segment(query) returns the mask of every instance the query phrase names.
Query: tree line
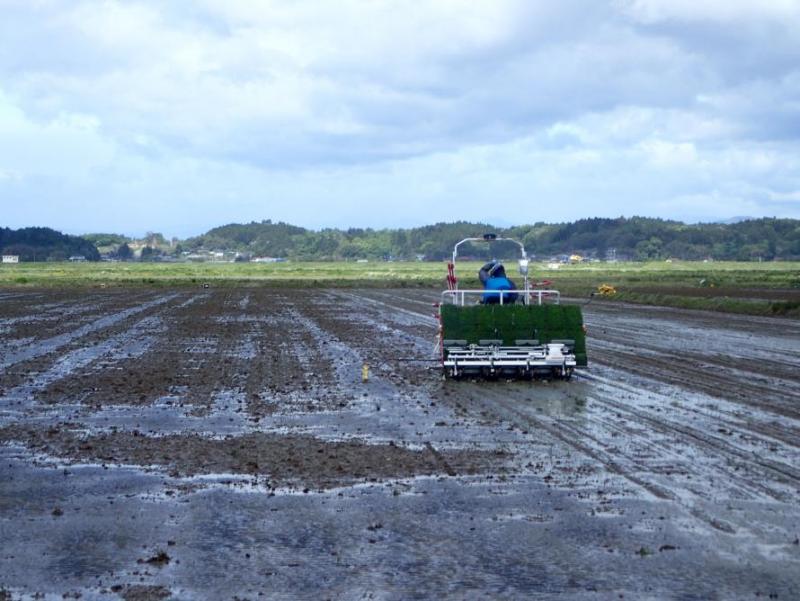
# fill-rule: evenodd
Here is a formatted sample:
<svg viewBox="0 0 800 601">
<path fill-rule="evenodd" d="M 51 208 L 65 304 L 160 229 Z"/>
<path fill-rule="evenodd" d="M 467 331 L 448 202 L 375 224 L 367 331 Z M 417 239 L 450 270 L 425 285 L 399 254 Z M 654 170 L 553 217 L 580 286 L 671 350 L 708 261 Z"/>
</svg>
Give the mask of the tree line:
<svg viewBox="0 0 800 601">
<path fill-rule="evenodd" d="M 0 253 L 4 255 L 17 255 L 21 261 L 60 261 L 67 260 L 71 257 L 81 256 L 90 261 L 96 261 L 100 259 L 100 254 L 96 246 L 90 241 L 78 236 L 66 235 L 49 228 L 33 227 L 16 230 L 0 227 Z"/>
<path fill-rule="evenodd" d="M 713 223 L 687 224 L 676 221 L 641 217 L 623 218 L 585 218 L 569 223 L 521 225 L 499 229 L 489 224 L 468 222 L 444 223 L 409 229 L 328 229 L 313 231 L 284 223 L 267 221 L 228 225 L 212 229 L 204 235 L 184 241 L 183 246 L 193 250 L 218 250 L 302 260 L 388 259 L 409 260 L 417 258 L 440 261 L 450 256 L 455 243 L 464 238 L 494 232 L 500 237 L 510 237 L 522 241 L 529 255 L 544 258 L 575 254 L 603 259 L 638 260 L 679 259 L 750 260 L 800 259 L 800 220 L 770 218 L 752 219 L 730 224 Z M 487 256 L 485 246 L 460 248 L 460 254 L 480 258 Z M 501 254 L 501 249 L 494 248 L 491 252 Z"/>
<path fill-rule="evenodd" d="M 541 259 L 576 254 L 591 258 L 628 260 L 701 259 L 751 261 L 756 260 L 800 260 L 800 220 L 771 218 L 751 219 L 729 224 L 713 223 L 687 224 L 676 221 L 642 217 L 622 218 L 583 218 L 567 223 L 539 223 L 500 228 L 488 224 L 462 221 L 404 229 L 380 229 L 360 228 L 311 230 L 281 222 L 264 221 L 221 226 L 188 240 L 167 242 L 161 234 L 151 232 L 139 243 L 147 245 L 136 255 L 143 260 L 156 260 L 160 256 L 208 251 L 238 253 L 245 257 L 281 257 L 296 260 L 354 260 L 358 259 L 441 260 L 451 256 L 453 245 L 461 239 L 491 232 L 522 241 L 529 255 Z M 0 228 L 0 249 L 2 253 L 19 255 L 21 260 L 64 260 L 74 255 L 83 255 L 88 260 L 99 260 L 98 246 L 108 256 L 124 260 L 135 258 L 130 246 L 135 240 L 118 234 L 89 234 L 83 237 L 65 235 L 48 228 L 29 228 L 14 230 Z M 484 245 L 466 245 L 459 250 L 462 257 L 487 258 L 489 252 L 498 256 L 514 255 L 515 248 L 494 247 L 490 252 Z"/>
</svg>

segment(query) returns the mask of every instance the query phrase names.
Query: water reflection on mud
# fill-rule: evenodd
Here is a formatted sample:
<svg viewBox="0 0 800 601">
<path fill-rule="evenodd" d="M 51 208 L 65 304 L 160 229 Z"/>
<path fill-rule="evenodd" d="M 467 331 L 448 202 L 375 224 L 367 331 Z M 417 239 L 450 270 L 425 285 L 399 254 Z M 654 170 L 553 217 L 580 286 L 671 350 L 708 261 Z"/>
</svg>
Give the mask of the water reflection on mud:
<svg viewBox="0 0 800 601">
<path fill-rule="evenodd" d="M 580 379 L 579 375 L 569 382 L 555 381 L 514 382 L 510 381 L 493 382 L 471 381 L 446 381 L 441 384 L 449 395 L 462 395 L 466 398 L 478 397 L 485 394 L 487 385 L 502 390 L 502 393 L 527 408 L 551 417 L 560 417 L 581 420 L 585 415 L 586 407 L 592 388 L 591 384 Z"/>
</svg>

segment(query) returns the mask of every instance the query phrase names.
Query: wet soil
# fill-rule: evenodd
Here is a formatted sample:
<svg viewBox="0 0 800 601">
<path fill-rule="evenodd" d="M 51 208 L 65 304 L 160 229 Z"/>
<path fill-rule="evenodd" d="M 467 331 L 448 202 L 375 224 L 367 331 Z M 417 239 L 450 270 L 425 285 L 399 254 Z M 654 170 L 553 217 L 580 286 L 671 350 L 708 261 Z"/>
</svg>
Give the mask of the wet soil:
<svg viewBox="0 0 800 601">
<path fill-rule="evenodd" d="M 394 444 L 372 445 L 356 441 L 329 442 L 310 437 L 257 433 L 218 439 L 195 435 L 144 436 L 138 432 L 118 432 L 87 436 L 66 426 L 53 426 L 45 430 L 32 427 L 9 426 L 0 430 L 0 440 L 18 442 L 35 451 L 76 463 L 112 463 L 165 468 L 172 476 L 193 476 L 201 474 L 242 474 L 266 477 L 270 488 L 292 486 L 321 489 L 391 478 L 407 478 L 412 476 L 446 474 L 450 476 L 474 474 L 496 470 L 507 453 L 500 451 L 496 452 L 435 450 L 431 445 L 415 450 L 401 447 Z"/>
<path fill-rule="evenodd" d="M 118 594 L 125 601 L 157 601 L 168 598 L 172 596 L 170 592 L 166 587 L 160 586 L 136 585 L 129 585 L 127 586 L 117 585 L 110 588 L 109 592 Z"/>
<path fill-rule="evenodd" d="M 585 307 L 590 367 L 568 382 L 443 382 L 433 355 L 436 290 L 140 289 L 132 291 L 7 290 L 0 301 L 0 597 L 63 596 L 88 599 L 235 598 L 309 599 L 546 598 L 800 598 L 800 376 L 800 322 L 594 301 Z"/>
<path fill-rule="evenodd" d="M 800 301 L 800 288 L 769 288 L 735 287 L 719 286 L 709 287 L 641 286 L 626 286 L 626 290 L 645 294 L 672 295 L 687 297 L 720 298 L 720 297 L 761 300 L 786 301 Z"/>
</svg>

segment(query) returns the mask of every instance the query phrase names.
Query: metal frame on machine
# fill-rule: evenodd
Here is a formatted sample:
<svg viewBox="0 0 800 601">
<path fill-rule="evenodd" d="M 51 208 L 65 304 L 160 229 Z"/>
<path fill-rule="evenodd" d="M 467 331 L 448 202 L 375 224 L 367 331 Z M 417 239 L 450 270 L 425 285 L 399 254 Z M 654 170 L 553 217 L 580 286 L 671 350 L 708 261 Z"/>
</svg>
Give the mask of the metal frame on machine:
<svg viewBox="0 0 800 601">
<path fill-rule="evenodd" d="M 532 346 L 490 346 L 472 345 L 449 348 L 447 356 L 443 361 L 443 366 L 448 374 L 456 378 L 465 373 L 473 373 L 478 372 L 483 375 L 497 375 L 510 370 L 516 375 L 533 376 L 538 373 L 555 374 L 568 380 L 576 366 L 575 356 L 569 350 L 568 345 L 560 343 Z"/>
<path fill-rule="evenodd" d="M 524 305 L 536 304 L 541 305 L 546 303 L 546 301 L 552 304 L 560 304 L 560 292 L 556 290 L 534 290 L 528 289 L 520 291 L 507 291 L 463 290 L 456 289 L 454 290 L 447 290 L 442 292 L 442 301 L 461 306 L 467 305 L 467 298 L 476 297 L 473 303 L 487 295 L 495 295 L 499 296 L 499 304 L 504 305 L 504 295 L 513 292 L 517 292 L 522 299 Z"/>
<path fill-rule="evenodd" d="M 536 304 L 542 305 L 546 300 L 555 304 L 560 304 L 560 294 L 558 290 L 532 289 L 530 284 L 528 268 L 529 260 L 523 244 L 517 240 L 510 238 L 499 238 L 492 234 L 488 234 L 481 237 L 468 237 L 455 244 L 451 262 L 448 266 L 448 290 L 442 293 L 443 301 L 450 300 L 453 304 L 464 305 L 467 295 L 474 296 L 480 296 L 496 294 L 499 296 L 499 304 L 504 304 L 504 291 L 468 290 L 459 290 L 455 269 L 459 246 L 468 242 L 510 242 L 515 244 L 520 248 L 521 256 L 519 263 L 519 270 L 524 279 L 524 285 L 522 290 L 514 291 L 521 296 L 523 304 L 532 304 L 532 300 L 536 300 Z"/>
</svg>

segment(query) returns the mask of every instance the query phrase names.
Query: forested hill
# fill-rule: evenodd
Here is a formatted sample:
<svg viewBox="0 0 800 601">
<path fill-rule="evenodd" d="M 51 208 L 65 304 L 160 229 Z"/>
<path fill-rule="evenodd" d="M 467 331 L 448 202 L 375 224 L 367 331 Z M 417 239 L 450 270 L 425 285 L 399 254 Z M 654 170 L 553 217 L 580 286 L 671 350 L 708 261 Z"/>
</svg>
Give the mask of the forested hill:
<svg viewBox="0 0 800 601">
<path fill-rule="evenodd" d="M 66 235 L 49 228 L 32 227 L 15 230 L 0 227 L 0 255 L 18 255 L 21 261 L 44 261 L 51 260 L 56 261 L 69 259 L 74 256 L 83 256 L 86 260 L 95 261 L 100 260 L 100 255 L 95 245 L 82 237 Z"/>
<path fill-rule="evenodd" d="M 686 224 L 675 221 L 636 217 L 615 219 L 593 218 L 558 224 L 541 223 L 502 228 L 483 223 L 456 222 L 406 229 L 328 229 L 316 231 L 283 223 L 267 221 L 227 225 L 215 228 L 203 235 L 180 242 L 166 243 L 160 234 L 153 234 L 137 244 L 148 246 L 141 255 L 172 254 L 179 256 L 184 251 L 229 251 L 251 256 L 282 257 L 299 260 L 380 259 L 386 258 L 440 260 L 450 256 L 454 244 L 461 239 L 490 232 L 523 241 L 529 254 L 541 259 L 563 255 L 577 254 L 588 257 L 641 260 L 674 258 L 679 259 L 751 260 L 800 259 L 800 220 L 764 218 L 725 224 Z M 115 249 L 123 247 L 130 253 L 125 237 L 106 234 L 81 237 L 65 235 L 48 228 L 28 228 L 15 230 L 0 227 L 0 252 L 19 256 L 22 261 L 64 260 L 75 255 L 82 255 L 88 260 L 99 260 L 98 246 Z M 465 246 L 459 251 L 462 256 L 486 257 L 486 248 Z M 498 256 L 507 256 L 515 251 L 494 248 L 492 252 Z"/>
<path fill-rule="evenodd" d="M 268 221 L 226 225 L 184 242 L 184 248 L 239 252 L 251 255 L 324 260 L 332 259 L 383 258 L 412 259 L 420 255 L 429 260 L 440 260 L 451 255 L 454 243 L 464 238 L 491 232 L 521 240 L 529 253 L 541 258 L 575 253 L 590 257 L 644 260 L 669 258 L 686 259 L 746 260 L 800 259 L 800 220 L 764 218 L 731 223 L 688 224 L 660 219 L 634 217 L 613 219 L 601 218 L 582 219 L 571 223 L 552 224 L 540 223 L 498 229 L 489 224 L 461 222 L 408 229 L 386 229 L 380 230 L 353 228 L 346 230 L 329 229 L 314 231 L 287 224 Z M 462 254 L 482 254 L 478 249 L 464 248 Z"/>
</svg>

